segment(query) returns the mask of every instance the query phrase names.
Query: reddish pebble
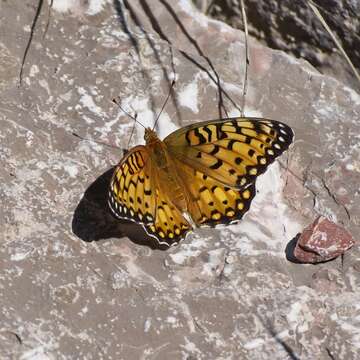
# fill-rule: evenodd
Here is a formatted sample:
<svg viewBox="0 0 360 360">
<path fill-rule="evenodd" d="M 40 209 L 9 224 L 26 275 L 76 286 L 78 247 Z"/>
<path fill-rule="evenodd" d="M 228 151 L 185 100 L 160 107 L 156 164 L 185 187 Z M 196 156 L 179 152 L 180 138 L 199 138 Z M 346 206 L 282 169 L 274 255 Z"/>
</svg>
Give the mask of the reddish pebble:
<svg viewBox="0 0 360 360">
<path fill-rule="evenodd" d="M 355 242 L 351 234 L 342 227 L 328 220 L 328 219 L 320 215 L 314 222 L 304 229 L 298 240 L 294 251 L 294 255 L 297 260 L 303 263 L 315 263 L 327 261 L 337 257 L 353 246 Z"/>
</svg>

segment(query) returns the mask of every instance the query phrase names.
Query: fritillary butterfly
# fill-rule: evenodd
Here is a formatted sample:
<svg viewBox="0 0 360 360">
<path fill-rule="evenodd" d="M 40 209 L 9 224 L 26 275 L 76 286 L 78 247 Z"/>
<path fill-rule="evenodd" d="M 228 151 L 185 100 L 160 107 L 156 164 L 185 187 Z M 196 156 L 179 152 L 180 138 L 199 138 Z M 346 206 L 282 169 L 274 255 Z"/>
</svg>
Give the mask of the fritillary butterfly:
<svg viewBox="0 0 360 360">
<path fill-rule="evenodd" d="M 293 139 L 293 130 L 282 122 L 260 118 L 247 118 L 243 117 L 201 122 L 178 129 L 161 141 L 153 130 L 149 128 L 145 130 L 145 145 L 136 146 L 127 153 L 116 167 L 110 183 L 109 206 L 116 217 L 130 220 L 142 224 L 148 234 L 158 240 L 160 244 L 172 245 L 178 243 L 190 231 L 196 227 L 207 225 L 228 224 L 241 219 L 250 206 L 251 202 L 255 195 L 255 183 L 257 176 L 265 172 L 268 166 L 289 147 Z"/>
</svg>

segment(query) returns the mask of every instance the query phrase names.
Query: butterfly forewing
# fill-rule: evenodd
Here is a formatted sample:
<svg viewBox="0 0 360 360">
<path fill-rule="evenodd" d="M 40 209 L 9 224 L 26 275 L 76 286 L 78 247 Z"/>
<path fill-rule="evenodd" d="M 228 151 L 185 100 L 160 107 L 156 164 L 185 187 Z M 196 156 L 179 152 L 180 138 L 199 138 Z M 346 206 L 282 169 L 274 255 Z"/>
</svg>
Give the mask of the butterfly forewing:
<svg viewBox="0 0 360 360">
<path fill-rule="evenodd" d="M 211 177 L 180 162 L 175 159 L 175 164 L 178 169 L 186 189 L 190 195 L 189 211 L 192 216 L 194 221 L 198 226 L 207 225 L 228 224 L 233 222 L 242 218 L 249 208 L 252 200 L 255 195 L 255 183 L 251 184 L 247 187 L 240 190 L 225 186 Z"/>
<path fill-rule="evenodd" d="M 206 174 L 225 185 L 241 189 L 253 182 L 258 175 L 262 174 L 271 162 L 289 147 L 293 138 L 293 132 L 287 125 L 277 121 L 254 118 L 234 118 L 230 119 L 203 122 L 182 128 L 169 135 L 164 141 L 167 146 L 169 153 L 183 163 Z"/>
</svg>

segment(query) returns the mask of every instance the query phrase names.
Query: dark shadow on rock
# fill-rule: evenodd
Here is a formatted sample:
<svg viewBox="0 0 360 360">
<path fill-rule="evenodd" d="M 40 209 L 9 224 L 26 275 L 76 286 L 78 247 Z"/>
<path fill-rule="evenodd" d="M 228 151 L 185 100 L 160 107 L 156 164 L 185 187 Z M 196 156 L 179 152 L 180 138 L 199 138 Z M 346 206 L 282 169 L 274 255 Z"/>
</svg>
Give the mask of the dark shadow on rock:
<svg viewBox="0 0 360 360">
<path fill-rule="evenodd" d="M 220 84 L 220 80 L 218 74 L 215 69 L 211 61 L 203 52 L 196 41 L 189 33 L 174 10 L 168 2 L 164 0 L 158 0 L 162 4 L 184 35 L 193 46 L 201 57 L 206 60 L 206 61 L 213 72 L 214 76 L 204 67 L 200 64 L 191 56 L 181 49 L 180 52 L 184 57 L 202 70 L 206 72 L 210 79 L 217 85 L 218 89 L 219 99 L 218 104 L 219 118 L 223 118 L 222 111 L 223 110 L 227 113 L 225 108 L 223 104 L 223 90 Z M 166 37 L 162 38 L 170 43 L 172 42 Z M 162 36 L 163 32 L 160 34 L 156 28 L 153 30 L 157 31 L 160 36 Z"/>
<path fill-rule="evenodd" d="M 232 105 L 240 111 L 240 109 L 230 96 L 222 87 L 219 75 L 209 57 L 204 53 L 195 39 L 191 36 L 186 27 L 181 21 L 176 12 L 166 0 L 159 0 L 160 4 L 164 7 L 174 22 L 174 26 L 177 26 L 197 52 L 206 62 L 210 70 L 195 60 L 195 58 L 182 50 L 178 50 L 184 57 L 194 65 L 206 73 L 213 82 L 217 86 L 219 99 L 218 100 L 218 107 L 219 117 L 223 119 L 223 110 L 228 118 L 223 99 L 224 95 L 232 104 Z M 145 29 L 135 11 L 128 0 L 124 0 L 123 4 L 129 13 L 131 20 L 144 35 L 153 51 L 157 62 L 161 65 L 165 77 L 170 87 L 170 80 L 161 60 L 155 45 L 153 41 Z M 174 73 L 176 72 L 174 62 L 172 48 L 172 40 L 167 36 L 165 32 L 161 27 L 146 0 L 140 0 L 140 4 L 145 15 L 149 21 L 154 31 L 159 35 L 161 39 L 165 41 L 169 44 L 171 53 L 171 66 Z M 113 0 L 113 4 L 123 31 L 128 35 L 131 42 L 140 59 L 139 51 L 139 46 L 136 37 L 131 33 L 125 16 L 122 4 L 119 0 Z M 171 98 L 176 109 L 178 109 L 177 99 L 171 91 Z M 142 69 L 143 74 L 148 83 L 151 83 L 148 74 Z M 154 110 L 154 102 L 150 93 L 152 107 Z"/>
<path fill-rule="evenodd" d="M 147 234 L 141 225 L 129 221 L 116 219 L 112 214 L 109 208 L 107 201 L 109 185 L 114 168 L 111 168 L 94 181 L 85 192 L 74 212 L 72 223 L 72 232 L 78 237 L 84 241 L 89 242 L 102 240 L 110 238 L 120 238 L 127 237 L 135 244 L 148 246 L 152 249 L 159 249 L 164 250 L 168 247 L 161 247 L 156 241 Z"/>
<path fill-rule="evenodd" d="M 301 234 L 299 232 L 287 245 L 285 250 L 286 258 L 288 261 L 299 264 L 302 263 L 298 260 L 297 260 L 294 254 L 294 251 L 298 240 Z"/>
<path fill-rule="evenodd" d="M 147 41 L 153 52 L 156 61 L 160 66 L 165 79 L 170 90 L 170 97 L 173 104 L 176 110 L 176 115 L 181 123 L 181 120 L 178 101 L 175 95 L 175 93 L 172 87 L 172 82 L 166 69 L 161 59 L 160 54 L 157 48 L 156 44 L 149 34 L 145 29 L 135 11 L 133 7 L 131 7 L 130 2 L 126 0 L 124 0 L 124 6 L 126 7 L 133 22 L 137 27 L 144 35 Z M 176 74 L 172 47 L 170 41 L 167 39 L 163 38 L 164 34 L 162 34 L 160 26 L 157 21 L 150 8 L 145 0 L 140 0 L 140 4 L 143 9 L 144 13 L 148 18 L 154 30 L 159 33 L 162 38 L 168 42 L 171 55 L 171 64 L 172 72 Z M 141 57 L 138 58 L 141 59 Z M 147 79 L 150 80 L 150 78 Z"/>
<path fill-rule="evenodd" d="M 168 1 L 164 0 L 158 0 L 162 4 L 184 35 L 196 50 L 201 57 L 206 61 L 211 70 L 213 74 L 208 70 L 200 64 L 192 57 L 188 54 L 183 51 L 179 51 L 184 57 L 202 70 L 206 72 L 210 79 L 214 82 L 218 89 L 218 93 L 219 97 L 218 102 L 218 107 L 219 117 L 223 119 L 222 109 L 228 118 L 228 115 L 223 102 L 223 96 L 224 94 L 227 98 L 233 105 L 236 108 L 240 111 L 237 105 L 223 88 L 222 89 L 220 78 L 218 73 L 209 57 L 206 55 L 204 53 L 195 39 L 191 36 L 186 27 L 181 21 L 176 12 L 169 3 Z"/>
<path fill-rule="evenodd" d="M 327 263 L 333 261 L 339 257 L 345 255 L 343 254 L 333 258 L 321 260 L 319 260 L 311 262 L 306 262 L 300 261 L 295 257 L 294 252 L 296 245 L 301 234 L 299 232 L 287 245 L 285 250 L 286 258 L 289 261 L 293 263 L 300 264 L 308 264 L 317 265 Z"/>
<path fill-rule="evenodd" d="M 259 321 L 263 324 L 264 328 L 268 331 L 272 338 L 275 339 L 278 344 L 282 346 L 283 349 L 287 354 L 290 360 L 300 360 L 300 357 L 297 356 L 295 352 L 291 347 L 291 346 L 286 343 L 286 341 L 280 338 L 275 330 L 274 326 L 272 325 L 268 319 L 265 319 L 258 315 Z"/>
<path fill-rule="evenodd" d="M 144 27 L 135 11 L 128 0 L 124 0 L 123 3 L 119 0 L 113 0 L 113 4 L 116 12 L 118 20 L 122 29 L 129 37 L 131 43 L 138 57 L 141 69 L 141 72 L 148 86 L 151 84 L 151 76 L 143 65 L 141 61 L 142 57 L 140 53 L 140 47 L 138 43 L 137 39 L 132 33 L 130 29 L 124 12 L 124 8 L 126 8 L 129 14 L 132 21 L 142 33 L 152 50 L 156 61 L 160 65 L 165 79 L 170 89 L 170 95 L 173 103 L 177 111 L 178 120 L 182 120 L 179 117 L 180 112 L 178 110 L 178 103 L 173 90 L 171 87 L 171 81 L 164 65 L 162 62 L 161 58 L 155 43 L 144 28 Z M 157 116 L 155 109 L 156 108 L 155 103 L 154 97 L 152 92 L 150 92 L 149 96 L 152 112 Z M 171 47 L 170 46 L 171 56 L 172 69 L 175 74 L 175 66 L 173 62 L 173 56 Z"/>
</svg>

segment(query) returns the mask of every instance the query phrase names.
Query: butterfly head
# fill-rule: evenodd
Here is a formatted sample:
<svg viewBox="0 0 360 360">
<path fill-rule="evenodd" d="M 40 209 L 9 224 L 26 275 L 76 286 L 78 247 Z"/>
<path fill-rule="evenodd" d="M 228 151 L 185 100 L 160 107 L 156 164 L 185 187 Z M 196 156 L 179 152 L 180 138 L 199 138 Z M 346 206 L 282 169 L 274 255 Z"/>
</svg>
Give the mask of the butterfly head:
<svg viewBox="0 0 360 360">
<path fill-rule="evenodd" d="M 146 128 L 145 131 L 144 135 L 144 139 L 147 145 L 148 144 L 149 144 L 160 141 L 155 131 L 150 128 Z"/>
</svg>

